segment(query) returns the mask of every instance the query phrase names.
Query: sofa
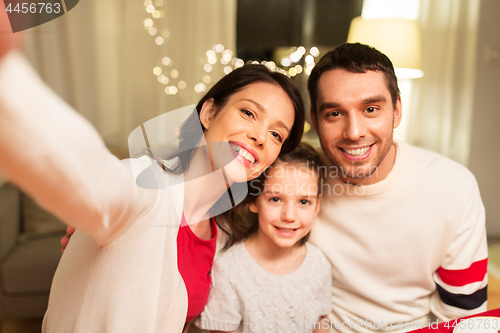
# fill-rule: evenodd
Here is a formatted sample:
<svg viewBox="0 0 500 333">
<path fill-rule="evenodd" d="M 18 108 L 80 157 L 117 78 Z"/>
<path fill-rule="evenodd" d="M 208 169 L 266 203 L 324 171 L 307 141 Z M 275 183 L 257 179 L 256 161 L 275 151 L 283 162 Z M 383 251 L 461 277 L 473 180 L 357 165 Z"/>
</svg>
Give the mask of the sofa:
<svg viewBox="0 0 500 333">
<path fill-rule="evenodd" d="M 0 181 L 0 321 L 7 318 L 42 318 L 47 308 L 49 293 L 53 276 L 61 256 L 61 250 L 60 240 L 65 234 L 65 225 L 56 218 L 39 207 L 34 201 L 11 184 Z"/>
</svg>

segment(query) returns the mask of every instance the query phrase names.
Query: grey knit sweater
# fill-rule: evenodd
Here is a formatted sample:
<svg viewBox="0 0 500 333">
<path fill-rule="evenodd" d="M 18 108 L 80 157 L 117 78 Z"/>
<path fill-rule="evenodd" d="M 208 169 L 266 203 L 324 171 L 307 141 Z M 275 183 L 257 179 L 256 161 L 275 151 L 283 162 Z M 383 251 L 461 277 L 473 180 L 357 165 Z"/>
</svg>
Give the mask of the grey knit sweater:
<svg viewBox="0 0 500 333">
<path fill-rule="evenodd" d="M 212 276 L 212 284 L 208 302 L 203 312 L 195 321 L 195 325 L 202 329 L 226 331 L 251 332 L 312 332 L 315 324 L 319 327 L 319 318 L 331 312 L 331 290 L 332 280 L 331 265 L 321 251 L 307 242 L 307 253 L 300 267 L 292 273 L 285 275 L 275 275 L 266 271 L 256 263 L 247 250 L 244 243 L 238 243 L 220 255 L 213 265 Z"/>
</svg>

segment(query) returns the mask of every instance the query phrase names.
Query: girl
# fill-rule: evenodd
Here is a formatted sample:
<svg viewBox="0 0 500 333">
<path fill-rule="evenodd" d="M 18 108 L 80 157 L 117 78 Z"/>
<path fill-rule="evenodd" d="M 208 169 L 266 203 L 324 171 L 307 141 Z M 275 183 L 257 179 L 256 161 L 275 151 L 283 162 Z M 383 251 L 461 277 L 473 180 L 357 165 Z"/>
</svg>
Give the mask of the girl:
<svg viewBox="0 0 500 333">
<path fill-rule="evenodd" d="M 258 176 L 275 160 L 279 153 L 291 150 L 300 142 L 304 119 L 304 111 L 299 92 L 291 80 L 260 65 L 248 66 L 236 70 L 219 81 L 202 99 L 190 121 L 195 120 L 202 129 L 198 137 L 188 134 L 181 138 L 181 148 L 184 141 L 208 145 L 208 149 L 194 149 L 180 152 L 167 163 L 146 157 L 119 161 L 108 151 L 94 129 L 42 83 L 21 55 L 14 50 L 0 58 L 0 172 L 35 199 L 43 207 L 70 225 L 78 229 L 63 256 L 53 281 L 48 309 L 43 322 L 43 332 L 181 332 L 187 319 L 196 317 L 202 309 L 208 295 L 216 232 L 214 219 L 207 218 L 215 204 L 235 181 L 248 181 Z M 231 149 L 234 159 L 223 168 L 215 170 L 210 167 L 219 163 L 210 148 L 221 143 Z M 152 176 L 145 182 L 149 186 L 139 187 L 136 182 L 149 171 Z M 199 254 L 200 260 L 185 262 Z M 195 225 L 189 226 L 189 222 L 199 222 Z"/>
<path fill-rule="evenodd" d="M 217 332 L 311 332 L 327 332 L 328 324 L 325 316 L 331 311 L 331 266 L 320 250 L 307 242 L 313 219 L 318 213 L 321 199 L 320 189 L 326 169 L 312 147 L 302 144 L 297 149 L 278 158 L 274 164 L 257 179 L 250 183 L 252 192 L 241 206 L 232 212 L 232 217 L 235 222 L 232 228 L 234 238 L 239 242 L 220 255 L 213 265 L 213 283 L 208 302 L 200 317 L 195 320 L 195 324 L 200 328 Z M 243 221 L 238 211 L 245 209 L 245 203 L 251 212 L 258 215 L 248 222 Z"/>
</svg>

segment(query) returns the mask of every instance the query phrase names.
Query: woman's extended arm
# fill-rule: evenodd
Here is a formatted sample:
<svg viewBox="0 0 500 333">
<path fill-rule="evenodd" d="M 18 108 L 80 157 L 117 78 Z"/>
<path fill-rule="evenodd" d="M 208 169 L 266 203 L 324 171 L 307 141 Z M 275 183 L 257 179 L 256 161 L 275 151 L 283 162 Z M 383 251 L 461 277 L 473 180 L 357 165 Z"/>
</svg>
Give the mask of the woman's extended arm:
<svg viewBox="0 0 500 333">
<path fill-rule="evenodd" d="M 95 129 L 42 82 L 21 54 L 16 51 L 11 51 L 0 60 L 0 172 L 32 197 L 43 207 L 70 225 L 90 234 L 99 244 L 103 244 L 115 234 L 128 221 L 129 217 L 144 208 L 146 198 L 142 195 L 138 195 L 140 191 L 130 170 L 108 151 Z"/>
</svg>

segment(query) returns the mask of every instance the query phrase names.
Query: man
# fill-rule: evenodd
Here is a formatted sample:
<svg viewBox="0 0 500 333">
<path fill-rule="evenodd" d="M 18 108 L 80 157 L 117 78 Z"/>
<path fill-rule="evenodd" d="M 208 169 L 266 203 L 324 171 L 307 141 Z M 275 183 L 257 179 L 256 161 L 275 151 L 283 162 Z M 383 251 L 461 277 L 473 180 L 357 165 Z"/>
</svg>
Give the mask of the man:
<svg viewBox="0 0 500 333">
<path fill-rule="evenodd" d="M 329 164 L 329 178 L 324 190 L 321 210 L 311 234 L 311 241 L 326 253 L 333 267 L 333 289 L 331 321 L 330 326 L 343 332 L 404 331 L 428 326 L 437 319 L 444 321 L 480 312 L 486 311 L 487 265 L 487 252 L 484 209 L 475 178 L 466 168 L 438 154 L 400 142 L 393 142 L 393 130 L 401 122 L 401 101 L 392 63 L 385 55 L 367 45 L 357 44 L 343 44 L 326 54 L 313 69 L 308 82 L 311 105 L 311 120 L 320 140 L 325 159 Z"/>
</svg>

